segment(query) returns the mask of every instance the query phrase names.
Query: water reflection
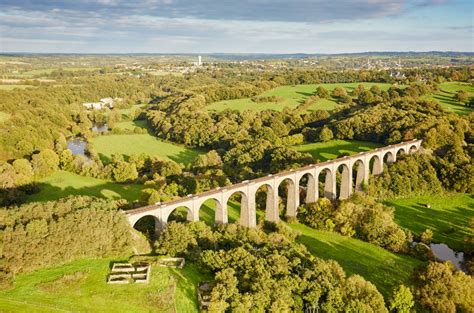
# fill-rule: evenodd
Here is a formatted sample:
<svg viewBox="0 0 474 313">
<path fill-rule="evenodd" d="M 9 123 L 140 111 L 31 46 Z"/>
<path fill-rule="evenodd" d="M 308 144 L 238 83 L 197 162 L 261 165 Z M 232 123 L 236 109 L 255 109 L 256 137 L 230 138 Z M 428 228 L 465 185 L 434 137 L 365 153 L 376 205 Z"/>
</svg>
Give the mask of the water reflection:
<svg viewBox="0 0 474 313">
<path fill-rule="evenodd" d="M 435 257 L 440 260 L 445 261 L 451 261 L 455 266 L 458 270 L 462 270 L 462 263 L 464 259 L 464 253 L 462 252 L 456 252 L 443 243 L 437 244 L 432 243 L 430 246 Z"/>
<path fill-rule="evenodd" d="M 86 152 L 85 154 L 86 150 L 87 142 L 83 140 L 84 139 L 78 137 L 74 137 L 69 140 L 67 144 L 67 148 L 71 151 L 73 155 L 81 155 L 87 157 Z"/>
</svg>

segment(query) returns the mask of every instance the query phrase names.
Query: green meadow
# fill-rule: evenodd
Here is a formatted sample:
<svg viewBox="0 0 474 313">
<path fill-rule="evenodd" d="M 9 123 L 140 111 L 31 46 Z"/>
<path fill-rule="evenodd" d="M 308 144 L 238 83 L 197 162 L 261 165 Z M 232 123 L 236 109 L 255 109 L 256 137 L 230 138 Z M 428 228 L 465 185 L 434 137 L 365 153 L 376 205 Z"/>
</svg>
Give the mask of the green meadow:
<svg viewBox="0 0 474 313">
<path fill-rule="evenodd" d="M 308 143 L 292 147 L 297 151 L 311 154 L 316 160 L 324 161 L 337 158 L 343 155 L 350 155 L 358 153 L 375 149 L 381 146 L 380 144 L 376 143 L 360 141 L 336 140 L 333 140 L 326 142 Z"/>
<path fill-rule="evenodd" d="M 453 98 L 457 91 L 462 90 L 468 92 L 470 97 L 474 97 L 474 87 L 472 84 L 459 82 L 447 82 L 439 84 L 440 91 L 428 97 L 437 101 L 445 110 L 450 112 L 454 112 L 458 114 L 465 115 L 470 113 L 474 111 L 474 109 L 466 106 L 454 100 Z"/>
<path fill-rule="evenodd" d="M 109 199 L 125 199 L 128 201 L 133 201 L 138 200 L 144 187 L 143 185 L 135 184 L 119 184 L 105 180 L 87 177 L 64 171 L 59 171 L 39 181 L 40 192 L 27 197 L 28 202 L 56 200 L 71 195 L 78 195 L 91 196 Z"/>
<path fill-rule="evenodd" d="M 114 261 L 121 261 L 129 259 L 125 256 L 123 260 L 111 259 L 84 259 L 49 268 L 43 269 L 29 273 L 24 273 L 16 276 L 13 288 L 0 292 L 0 311 L 5 312 L 127 312 L 198 312 L 196 288 L 198 282 L 209 278 L 200 272 L 199 267 L 193 264 L 188 264 L 182 269 L 175 269 L 152 266 L 151 277 L 149 284 L 107 285 L 106 281 L 111 265 Z"/>
<path fill-rule="evenodd" d="M 429 228 L 433 233 L 433 241 L 446 244 L 453 249 L 457 251 L 463 250 L 463 241 L 465 236 L 469 234 L 469 220 L 474 217 L 474 196 L 467 194 L 457 194 L 439 195 L 416 197 L 385 201 L 385 204 L 395 208 L 395 218 L 398 224 L 418 234 Z M 431 208 L 426 208 L 428 203 Z"/>
<path fill-rule="evenodd" d="M 340 235 L 336 233 L 316 230 L 302 224 L 288 224 L 289 227 L 297 231 L 301 234 L 297 241 L 305 245 L 312 254 L 323 259 L 331 259 L 337 261 L 342 267 L 348 275 L 357 274 L 372 282 L 383 295 L 387 298 L 391 295 L 392 289 L 402 283 L 409 285 L 411 276 L 417 267 L 421 266 L 422 262 L 411 257 L 390 252 L 382 248 L 360 240 Z"/>
<path fill-rule="evenodd" d="M 134 154 L 141 154 L 143 153 L 152 156 L 157 156 L 166 159 L 170 159 L 176 162 L 186 164 L 191 163 L 198 155 L 202 153 L 200 150 L 188 148 L 161 140 L 154 136 L 149 134 L 125 134 L 121 135 L 108 135 L 98 136 L 92 139 L 92 145 L 103 160 L 106 161 L 110 159 L 113 154 L 119 154 L 127 156 Z"/>
<path fill-rule="evenodd" d="M 140 128 L 146 128 L 148 127 L 147 122 L 146 120 L 134 120 L 132 121 L 127 121 L 116 123 L 114 126 L 114 128 L 125 129 L 132 130 L 137 127 Z"/>
<path fill-rule="evenodd" d="M 280 102 L 272 102 L 256 103 L 249 98 L 219 101 L 207 106 L 208 110 L 222 111 L 228 109 L 243 111 L 246 110 L 263 110 L 270 109 L 280 111 L 282 111 L 284 107 L 295 108 L 311 96 L 314 95 L 318 87 L 322 86 L 329 91 L 331 91 L 338 86 L 345 87 L 349 93 L 360 84 L 368 88 L 374 85 L 378 85 L 383 90 L 387 90 L 392 84 L 376 83 L 339 83 L 335 84 L 316 84 L 302 85 L 282 86 L 266 91 L 258 96 L 273 96 L 282 97 L 284 100 Z M 333 110 L 337 104 L 335 100 L 331 98 L 329 99 L 321 99 L 308 109 L 309 111 L 322 110 Z"/>
<path fill-rule="evenodd" d="M 348 275 L 359 274 L 376 285 L 378 289 L 386 298 L 390 296 L 393 288 L 401 283 L 410 284 L 410 278 L 415 269 L 423 263 L 418 260 L 408 256 L 393 253 L 372 244 L 353 238 L 343 236 L 337 233 L 316 230 L 302 224 L 286 224 L 292 229 L 299 232 L 300 236 L 297 241 L 305 245 L 314 256 L 324 259 L 331 259 L 337 261 L 342 267 Z M 213 200 L 208 200 L 202 206 L 200 212 L 200 220 L 205 222 L 209 225 L 214 225 L 215 217 L 215 204 Z M 228 205 L 229 223 L 237 223 L 240 215 L 240 203 L 231 200 Z M 264 212 L 261 210 L 257 210 L 257 222 L 264 217 Z"/>
</svg>

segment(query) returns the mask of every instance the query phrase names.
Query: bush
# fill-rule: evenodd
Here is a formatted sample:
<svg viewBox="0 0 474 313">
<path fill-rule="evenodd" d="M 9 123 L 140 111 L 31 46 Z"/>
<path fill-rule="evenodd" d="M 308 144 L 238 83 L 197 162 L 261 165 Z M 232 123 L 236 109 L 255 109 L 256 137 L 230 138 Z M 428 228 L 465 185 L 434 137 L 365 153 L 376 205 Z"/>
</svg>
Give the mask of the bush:
<svg viewBox="0 0 474 313">
<path fill-rule="evenodd" d="M 394 222 L 393 209 L 375 201 L 375 199 L 362 195 L 356 193 L 348 200 L 340 202 L 336 207 L 328 199 L 324 198 L 320 199 L 315 203 L 302 205 L 298 210 L 298 219 L 303 223 L 316 229 L 327 230 L 331 231 L 334 230 L 346 236 L 354 236 L 363 240 L 396 252 L 401 251 L 406 249 L 408 238 L 404 231 Z"/>
<path fill-rule="evenodd" d="M 14 274 L 37 269 L 84 257 L 93 257 L 116 256 L 131 253 L 133 242 L 131 236 L 129 224 L 124 215 L 118 210 L 118 203 L 108 200 L 101 200 L 88 197 L 70 197 L 61 200 L 42 203 L 34 203 L 23 205 L 19 207 L 4 208 L 0 210 L 0 215 L 4 217 L 1 221 L 0 225 L 3 247 L 0 263 L 4 272 Z"/>
<path fill-rule="evenodd" d="M 403 313 L 407 313 L 411 312 L 411 311 L 414 306 L 414 298 L 410 288 L 403 285 L 399 285 L 393 292 L 392 298 L 390 299 L 390 303 L 389 308 L 391 312 Z"/>
<path fill-rule="evenodd" d="M 433 156 L 418 153 L 403 156 L 385 169 L 382 175 L 373 177 L 369 181 L 369 194 L 382 199 L 388 198 L 405 197 L 423 195 L 427 195 L 441 193 L 443 190 L 441 183 L 438 178 L 436 170 L 433 164 L 435 160 Z"/>
<path fill-rule="evenodd" d="M 425 308 L 431 311 L 438 312 L 471 312 L 474 307 L 474 278 L 459 271 L 454 270 L 451 264 L 447 263 L 431 262 L 417 275 L 417 288 L 415 294 L 420 304 Z"/>
</svg>

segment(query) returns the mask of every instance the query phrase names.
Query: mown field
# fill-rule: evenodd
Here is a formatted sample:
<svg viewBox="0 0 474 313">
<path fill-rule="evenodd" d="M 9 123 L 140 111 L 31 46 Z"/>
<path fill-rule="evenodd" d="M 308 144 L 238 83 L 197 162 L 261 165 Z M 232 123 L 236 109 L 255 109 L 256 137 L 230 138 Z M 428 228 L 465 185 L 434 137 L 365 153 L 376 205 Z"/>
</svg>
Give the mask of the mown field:
<svg viewBox="0 0 474 313">
<path fill-rule="evenodd" d="M 281 111 L 285 107 L 295 108 L 309 97 L 315 94 L 316 90 L 321 85 L 329 91 L 331 91 L 338 86 L 345 87 L 349 93 L 360 84 L 361 84 L 368 88 L 374 85 L 379 85 L 382 90 L 387 90 L 392 84 L 374 83 L 339 83 L 337 84 L 315 84 L 305 85 L 281 86 L 267 91 L 258 96 L 275 96 L 284 98 L 284 101 L 275 103 L 275 102 L 256 103 L 249 98 L 232 100 L 227 100 L 216 102 L 206 107 L 209 110 L 221 111 L 228 109 L 243 111 L 246 110 L 260 110 L 271 109 Z M 337 104 L 334 99 L 330 98 L 331 99 L 321 99 L 308 109 L 309 111 L 320 110 L 333 110 Z"/>
<path fill-rule="evenodd" d="M 311 228 L 302 224 L 289 224 L 290 228 L 302 233 L 297 242 L 303 243 L 313 255 L 325 259 L 331 259 L 337 261 L 342 267 L 348 275 L 354 274 L 358 274 L 375 284 L 377 288 L 386 298 L 390 296 L 393 288 L 402 283 L 409 285 L 411 276 L 415 269 L 423 263 L 418 260 L 408 256 L 396 254 L 374 245 L 357 239 L 343 236 L 333 232 L 319 231 Z"/>
<path fill-rule="evenodd" d="M 440 91 L 429 97 L 429 98 L 438 101 L 445 110 L 463 115 L 468 114 L 474 111 L 474 109 L 465 106 L 455 101 L 453 98 L 457 91 L 462 90 L 468 92 L 470 97 L 474 97 L 474 86 L 471 84 L 459 82 L 446 82 L 439 85 Z"/>
<path fill-rule="evenodd" d="M 71 195 L 77 195 L 92 196 L 109 199 L 125 199 L 128 201 L 133 201 L 138 200 L 144 187 L 143 185 L 135 184 L 119 184 L 105 180 L 87 177 L 64 171 L 59 171 L 39 181 L 40 192 L 27 197 L 28 202 L 56 200 Z"/>
<path fill-rule="evenodd" d="M 375 149 L 381 146 L 380 144 L 376 143 L 360 141 L 336 140 L 332 140 L 327 142 L 309 143 L 299 145 L 292 147 L 297 151 L 311 154 L 315 158 L 321 161 L 325 161 L 327 160 L 334 159 L 342 155 L 350 155 L 358 153 Z"/>
<path fill-rule="evenodd" d="M 195 264 L 187 264 L 182 270 L 159 267 L 152 267 L 150 284 L 106 285 L 106 279 L 112 262 L 122 260 L 110 259 L 85 259 L 58 266 L 18 275 L 12 289 L 0 292 L 0 311 L 5 312 L 143 312 L 198 312 L 196 292 L 196 283 L 208 279 Z M 127 260 L 126 256 L 123 260 Z"/>
<path fill-rule="evenodd" d="M 459 251 L 463 250 L 463 241 L 465 236 L 469 234 L 468 224 L 470 219 L 474 217 L 474 196 L 467 194 L 450 194 L 446 195 L 416 197 L 404 199 L 390 200 L 384 203 L 395 208 L 395 218 L 398 224 L 418 234 L 427 229 L 433 230 L 433 240 L 438 243 L 444 243 L 453 249 Z M 425 206 L 429 204 L 431 208 Z"/>
<path fill-rule="evenodd" d="M 122 135 L 109 135 L 99 136 L 92 139 L 92 145 L 103 160 L 106 161 L 110 159 L 113 154 L 119 154 L 127 156 L 134 154 L 145 154 L 170 159 L 176 162 L 186 164 L 192 162 L 203 151 L 188 148 L 160 140 L 156 137 L 149 134 L 126 134 Z M 123 127 L 127 127 L 126 123 Z"/>
</svg>

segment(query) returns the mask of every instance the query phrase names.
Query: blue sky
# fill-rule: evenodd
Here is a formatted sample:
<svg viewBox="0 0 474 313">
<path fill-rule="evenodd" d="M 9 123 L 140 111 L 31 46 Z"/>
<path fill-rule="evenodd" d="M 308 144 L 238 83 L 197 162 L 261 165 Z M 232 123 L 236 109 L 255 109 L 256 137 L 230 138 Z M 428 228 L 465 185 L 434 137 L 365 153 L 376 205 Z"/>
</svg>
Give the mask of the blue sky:
<svg viewBox="0 0 474 313">
<path fill-rule="evenodd" d="M 474 1 L 468 0 L 261 0 L 152 0 L 139 1 L 111 0 L 60 1 L 49 0 L 0 0 L 0 52 L 49 52 L 82 53 L 208 53 L 216 52 L 241 53 L 330 53 L 376 51 L 474 51 L 473 27 Z"/>
</svg>

